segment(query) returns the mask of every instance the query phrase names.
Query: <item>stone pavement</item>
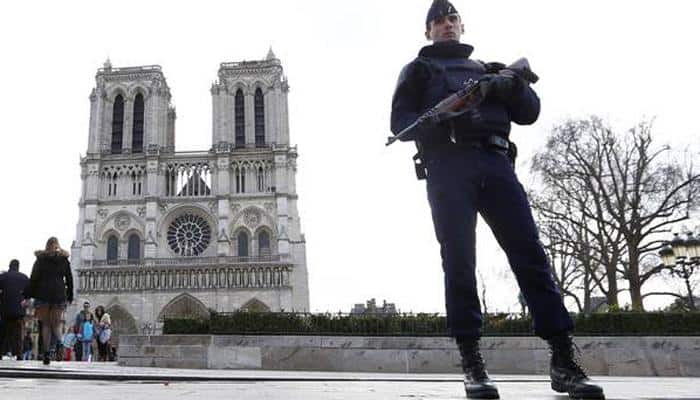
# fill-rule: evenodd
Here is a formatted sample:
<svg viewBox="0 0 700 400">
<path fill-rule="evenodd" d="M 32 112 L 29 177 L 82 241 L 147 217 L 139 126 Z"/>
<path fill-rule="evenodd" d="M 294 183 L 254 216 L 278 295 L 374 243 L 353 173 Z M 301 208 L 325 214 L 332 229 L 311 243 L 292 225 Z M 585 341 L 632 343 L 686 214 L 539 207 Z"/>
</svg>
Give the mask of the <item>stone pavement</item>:
<svg viewBox="0 0 700 400">
<path fill-rule="evenodd" d="M 345 373 L 221 370 L 185 370 L 120 367 L 113 363 L 53 363 L 46 368 L 36 361 L 28 362 L 0 361 L 0 399 L 71 400 L 82 397 L 104 400 L 168 400 L 176 398 L 206 400 L 230 399 L 243 400 L 288 400 L 292 399 L 315 400 L 363 400 L 464 399 L 460 376 L 453 374 L 405 374 Z M 603 385 L 609 400 L 637 399 L 654 400 L 700 400 L 700 378 L 635 378 L 597 377 L 597 381 Z M 503 399 L 528 400 L 532 399 L 563 400 L 569 398 L 552 392 L 546 376 L 494 375 Z"/>
</svg>

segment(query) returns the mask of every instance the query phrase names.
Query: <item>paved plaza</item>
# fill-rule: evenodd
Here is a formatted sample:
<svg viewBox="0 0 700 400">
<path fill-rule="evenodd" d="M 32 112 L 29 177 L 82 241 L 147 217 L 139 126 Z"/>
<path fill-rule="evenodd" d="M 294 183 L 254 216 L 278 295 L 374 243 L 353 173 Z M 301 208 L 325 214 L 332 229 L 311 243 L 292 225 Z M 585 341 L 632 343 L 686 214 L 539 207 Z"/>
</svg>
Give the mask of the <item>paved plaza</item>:
<svg viewBox="0 0 700 400">
<path fill-rule="evenodd" d="M 65 400 L 86 397 L 104 400 L 135 400 L 188 399 L 209 400 L 226 399 L 285 400 L 292 399 L 315 400 L 380 400 L 441 399 L 464 399 L 460 376 L 455 374 L 402 374 L 291 372 L 239 370 L 196 370 L 141 368 L 124 368 L 111 363 L 55 363 L 45 368 L 38 362 L 0 361 L 0 399 Z M 669 400 L 673 399 L 700 400 L 700 378 L 639 378 L 595 377 L 604 387 L 609 400 L 626 399 Z M 547 377 L 526 375 L 494 375 L 503 399 L 542 399 L 563 400 L 569 398 L 550 391 Z"/>
</svg>

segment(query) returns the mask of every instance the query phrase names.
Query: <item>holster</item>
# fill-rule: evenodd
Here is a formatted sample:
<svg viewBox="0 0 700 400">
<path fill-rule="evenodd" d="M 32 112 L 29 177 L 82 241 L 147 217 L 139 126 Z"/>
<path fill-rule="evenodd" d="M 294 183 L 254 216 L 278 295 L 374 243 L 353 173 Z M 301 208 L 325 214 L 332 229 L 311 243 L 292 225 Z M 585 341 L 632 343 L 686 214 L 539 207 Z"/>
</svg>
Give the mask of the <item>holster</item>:
<svg viewBox="0 0 700 400">
<path fill-rule="evenodd" d="M 511 141 L 508 141 L 509 146 L 508 149 L 507 154 L 513 166 L 515 166 L 515 163 L 518 153 L 517 147 L 515 143 Z"/>
<path fill-rule="evenodd" d="M 422 180 L 427 178 L 427 170 L 423 161 L 422 157 L 422 153 L 420 150 L 411 158 L 413 158 L 414 166 L 416 174 L 418 180 Z"/>
</svg>

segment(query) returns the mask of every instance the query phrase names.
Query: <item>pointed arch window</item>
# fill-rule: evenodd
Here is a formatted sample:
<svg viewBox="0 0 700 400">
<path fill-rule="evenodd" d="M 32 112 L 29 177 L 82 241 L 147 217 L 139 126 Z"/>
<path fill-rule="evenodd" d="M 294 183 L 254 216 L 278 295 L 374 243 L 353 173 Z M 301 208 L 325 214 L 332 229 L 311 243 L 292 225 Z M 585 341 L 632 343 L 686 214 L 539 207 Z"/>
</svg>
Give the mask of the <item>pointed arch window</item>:
<svg viewBox="0 0 700 400">
<path fill-rule="evenodd" d="M 140 255 L 141 241 L 140 237 L 136 234 L 130 234 L 128 241 L 128 260 L 137 260 L 141 258 Z"/>
<path fill-rule="evenodd" d="M 238 89 L 236 92 L 235 97 L 234 116 L 235 114 L 235 148 L 241 148 L 245 147 L 245 127 L 244 104 L 244 96 L 242 90 Z"/>
<path fill-rule="evenodd" d="M 264 192 L 265 190 L 265 172 L 262 166 L 259 166 L 257 170 L 257 186 L 258 192 Z"/>
<path fill-rule="evenodd" d="M 111 154 L 120 154 L 122 150 L 123 131 L 124 107 L 124 101 L 121 94 L 115 98 L 113 107 L 112 126 Z"/>
<path fill-rule="evenodd" d="M 240 257 L 248 257 L 248 242 L 249 242 L 247 233 L 245 232 L 240 232 L 238 235 L 237 239 L 238 255 Z"/>
<path fill-rule="evenodd" d="M 258 235 L 258 240 L 259 256 L 268 256 L 271 254 L 270 239 L 270 234 L 266 231 L 261 231 Z"/>
<path fill-rule="evenodd" d="M 244 167 L 238 167 L 235 171 L 235 175 L 236 193 L 245 193 L 245 180 L 246 168 Z"/>
<path fill-rule="evenodd" d="M 116 264 L 118 257 L 118 238 L 113 235 L 108 238 L 107 245 L 107 258 L 108 264 Z"/>
<path fill-rule="evenodd" d="M 108 195 L 109 197 L 113 197 L 117 196 L 117 189 L 118 175 L 115 171 L 114 173 L 110 173 L 107 175 L 108 185 Z"/>
<path fill-rule="evenodd" d="M 135 171 L 131 173 L 132 193 L 132 195 L 137 196 L 138 196 L 142 194 L 142 180 L 143 178 L 141 174 Z"/>
<path fill-rule="evenodd" d="M 265 121 L 264 108 L 264 97 L 261 89 L 257 88 L 255 92 L 254 100 L 255 122 L 255 141 L 256 147 L 265 147 L 265 126 L 264 119 Z"/>
<path fill-rule="evenodd" d="M 139 153 L 143 152 L 144 119 L 144 99 L 142 94 L 138 93 L 134 100 L 133 116 L 132 143 L 132 153 Z"/>
</svg>

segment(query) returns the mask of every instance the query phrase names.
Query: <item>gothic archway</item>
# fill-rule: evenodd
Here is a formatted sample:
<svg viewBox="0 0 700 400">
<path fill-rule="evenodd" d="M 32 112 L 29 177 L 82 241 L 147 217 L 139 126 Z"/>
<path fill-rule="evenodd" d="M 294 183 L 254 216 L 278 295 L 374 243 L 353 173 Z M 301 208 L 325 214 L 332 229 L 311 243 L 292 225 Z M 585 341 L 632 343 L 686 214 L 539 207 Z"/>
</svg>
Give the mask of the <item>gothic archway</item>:
<svg viewBox="0 0 700 400">
<path fill-rule="evenodd" d="M 183 293 L 172 300 L 163 308 L 158 317 L 158 322 L 162 322 L 167 318 L 190 318 L 205 319 L 209 318 L 209 312 L 207 308 L 200 300 L 187 293 Z"/>
<path fill-rule="evenodd" d="M 270 308 L 263 302 L 255 298 L 253 298 L 240 307 L 239 311 L 254 312 L 271 312 Z"/>
<path fill-rule="evenodd" d="M 112 324 L 112 337 L 111 341 L 114 346 L 118 346 L 120 335 L 134 335 L 139 333 L 135 319 L 125 308 L 117 304 L 110 306 L 104 311 L 110 315 Z"/>
</svg>

